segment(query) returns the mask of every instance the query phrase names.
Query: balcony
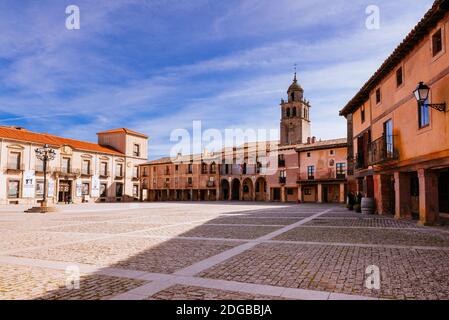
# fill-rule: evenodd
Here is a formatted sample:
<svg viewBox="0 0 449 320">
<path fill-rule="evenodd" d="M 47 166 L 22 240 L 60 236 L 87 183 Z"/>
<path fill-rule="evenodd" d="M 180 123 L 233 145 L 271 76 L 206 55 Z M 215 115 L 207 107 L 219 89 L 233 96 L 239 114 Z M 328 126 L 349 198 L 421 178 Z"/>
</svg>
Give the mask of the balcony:
<svg viewBox="0 0 449 320">
<path fill-rule="evenodd" d="M 399 154 L 398 150 L 394 148 L 394 136 L 389 136 L 383 135 L 382 137 L 374 141 L 370 144 L 369 161 L 370 165 L 378 165 L 386 162 L 395 161 L 399 159 Z"/>
<path fill-rule="evenodd" d="M 81 176 L 88 177 L 92 176 L 93 175 L 91 170 L 89 169 L 82 169 L 81 172 Z"/>
<path fill-rule="evenodd" d="M 115 178 L 116 180 L 120 180 L 124 179 L 124 176 L 122 172 L 119 172 L 115 174 Z"/>
<path fill-rule="evenodd" d="M 368 164 L 365 158 L 365 154 L 363 153 L 358 153 L 360 154 L 356 154 L 356 156 L 354 160 L 354 166 L 356 170 L 360 170 L 368 168 Z"/>
<path fill-rule="evenodd" d="M 7 165 L 7 170 L 10 171 L 24 171 L 24 164 L 15 162 L 8 162 Z"/>
<path fill-rule="evenodd" d="M 285 177 L 280 177 L 279 179 L 279 183 L 282 184 L 286 184 L 287 182 L 287 178 Z"/>
<path fill-rule="evenodd" d="M 109 178 L 110 176 L 110 172 L 108 171 L 104 171 L 99 173 L 101 174 L 99 175 L 101 179 Z"/>
<path fill-rule="evenodd" d="M 186 188 L 192 188 L 193 186 L 193 182 L 186 182 Z"/>
<path fill-rule="evenodd" d="M 215 188 L 216 186 L 216 185 L 215 181 L 211 181 L 207 182 L 207 187 L 210 188 Z"/>
<path fill-rule="evenodd" d="M 337 171 L 332 168 L 328 168 L 330 169 L 321 169 L 317 171 L 316 171 L 312 174 L 305 172 L 302 173 L 298 175 L 298 183 L 302 183 L 307 182 L 313 183 L 315 181 L 331 181 L 338 180 L 342 181 L 346 180 L 346 173 L 343 169 L 343 171 Z"/>
<path fill-rule="evenodd" d="M 80 174 L 80 170 L 79 169 L 75 169 L 71 167 L 60 167 L 55 170 L 56 172 L 57 173 L 61 175 L 76 175 Z"/>
</svg>

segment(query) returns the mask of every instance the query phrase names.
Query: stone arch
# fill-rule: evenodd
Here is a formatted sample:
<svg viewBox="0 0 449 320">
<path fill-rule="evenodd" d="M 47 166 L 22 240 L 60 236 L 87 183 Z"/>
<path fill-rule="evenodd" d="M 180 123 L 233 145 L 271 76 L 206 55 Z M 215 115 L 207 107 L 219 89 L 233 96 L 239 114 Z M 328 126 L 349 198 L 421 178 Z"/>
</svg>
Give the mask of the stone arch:
<svg viewBox="0 0 449 320">
<path fill-rule="evenodd" d="M 256 180 L 255 191 L 255 197 L 256 201 L 266 201 L 267 183 L 266 179 L 264 177 L 260 177 Z"/>
<path fill-rule="evenodd" d="M 254 188 L 252 180 L 249 178 L 248 178 L 244 180 L 242 188 L 242 197 L 244 201 L 254 201 Z"/>
<path fill-rule="evenodd" d="M 221 191 L 220 200 L 225 201 L 229 200 L 230 198 L 230 188 L 229 181 L 225 179 L 223 179 L 220 184 L 221 184 Z"/>
<path fill-rule="evenodd" d="M 241 198 L 241 183 L 239 179 L 234 179 L 232 182 L 232 200 L 235 201 L 239 201 Z"/>
</svg>

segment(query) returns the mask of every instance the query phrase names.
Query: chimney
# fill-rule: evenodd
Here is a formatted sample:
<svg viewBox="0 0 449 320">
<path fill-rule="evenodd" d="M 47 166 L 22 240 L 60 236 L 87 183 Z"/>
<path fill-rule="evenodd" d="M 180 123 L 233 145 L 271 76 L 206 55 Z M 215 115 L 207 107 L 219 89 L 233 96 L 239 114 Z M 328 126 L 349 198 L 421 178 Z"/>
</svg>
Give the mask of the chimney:
<svg viewBox="0 0 449 320">
<path fill-rule="evenodd" d="M 316 137 L 312 137 L 312 144 L 315 144 L 316 142 Z"/>
<path fill-rule="evenodd" d="M 311 137 L 308 137 L 307 140 L 307 144 L 311 144 Z"/>
</svg>

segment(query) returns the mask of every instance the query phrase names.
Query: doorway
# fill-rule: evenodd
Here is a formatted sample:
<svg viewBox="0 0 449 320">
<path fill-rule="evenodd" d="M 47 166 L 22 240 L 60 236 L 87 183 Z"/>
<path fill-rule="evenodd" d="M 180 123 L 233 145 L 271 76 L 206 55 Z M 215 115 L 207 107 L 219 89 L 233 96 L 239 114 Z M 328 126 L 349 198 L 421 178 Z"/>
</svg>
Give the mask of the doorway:
<svg viewBox="0 0 449 320">
<path fill-rule="evenodd" d="M 449 214 L 449 170 L 448 170 L 441 172 L 439 178 L 439 204 L 440 212 L 442 213 Z"/>
<path fill-rule="evenodd" d="M 63 180 L 59 182 L 58 202 L 61 203 L 71 203 L 72 199 L 72 182 L 67 180 Z"/>
<path fill-rule="evenodd" d="M 239 201 L 240 199 L 240 180 L 236 179 L 234 179 L 232 183 L 232 200 L 235 201 Z"/>
<path fill-rule="evenodd" d="M 329 201 L 329 196 L 328 198 L 329 193 L 329 189 L 328 186 L 323 186 L 322 191 L 323 202 L 326 203 L 330 202 Z"/>
</svg>

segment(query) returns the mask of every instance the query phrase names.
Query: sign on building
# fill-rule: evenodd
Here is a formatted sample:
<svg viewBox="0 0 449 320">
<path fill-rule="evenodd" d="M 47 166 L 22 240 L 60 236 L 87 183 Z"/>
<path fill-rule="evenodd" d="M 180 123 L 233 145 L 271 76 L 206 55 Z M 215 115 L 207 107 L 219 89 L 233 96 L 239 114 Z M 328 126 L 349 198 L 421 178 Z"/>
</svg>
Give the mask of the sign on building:
<svg viewBox="0 0 449 320">
<path fill-rule="evenodd" d="M 95 198 L 100 197 L 100 180 L 98 175 L 94 175 L 93 177 L 92 175 L 92 182 L 91 193 L 91 197 Z"/>
<path fill-rule="evenodd" d="M 36 188 L 35 184 L 36 180 L 35 175 L 35 171 L 33 170 L 26 170 L 28 171 L 24 171 L 23 188 L 23 197 L 26 198 L 34 198 L 35 196 L 35 188 Z"/>
<path fill-rule="evenodd" d="M 82 197 L 82 192 L 83 186 L 81 181 L 76 181 L 76 197 Z"/>
<path fill-rule="evenodd" d="M 51 178 L 48 181 L 48 190 L 47 188 L 48 197 L 53 197 L 55 193 L 55 180 Z"/>
</svg>

